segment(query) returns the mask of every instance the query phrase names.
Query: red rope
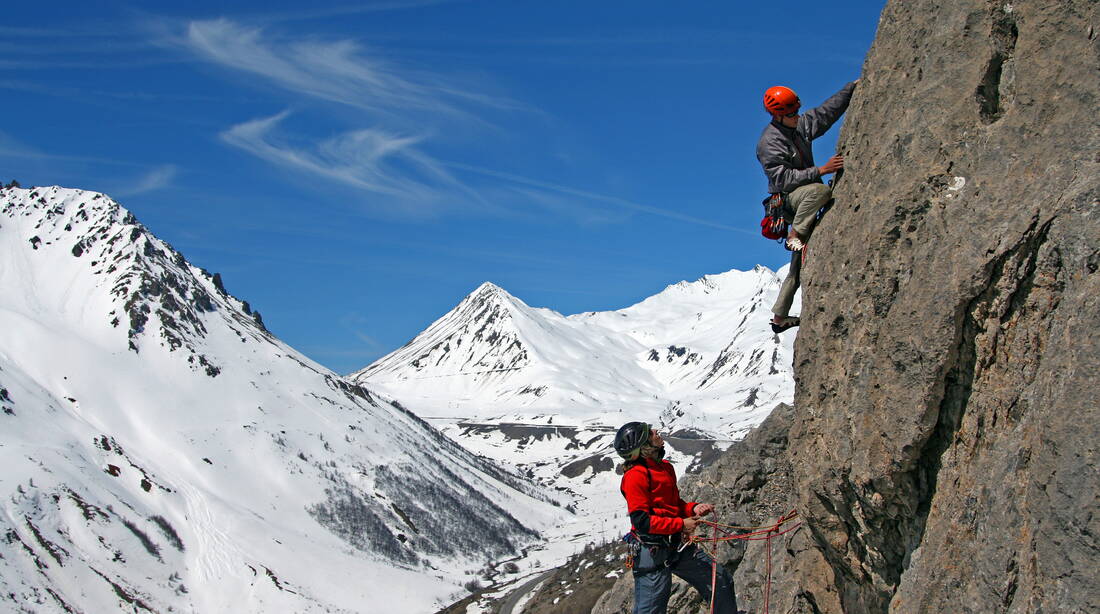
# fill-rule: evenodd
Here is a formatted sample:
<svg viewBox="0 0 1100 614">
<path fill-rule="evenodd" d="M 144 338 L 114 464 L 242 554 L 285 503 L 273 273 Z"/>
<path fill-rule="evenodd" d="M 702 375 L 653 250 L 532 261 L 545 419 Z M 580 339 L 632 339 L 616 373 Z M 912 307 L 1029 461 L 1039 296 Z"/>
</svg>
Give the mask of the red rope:
<svg viewBox="0 0 1100 614">
<path fill-rule="evenodd" d="M 767 549 L 766 580 L 764 592 L 764 613 L 768 614 L 769 610 L 771 586 L 772 568 L 772 558 L 771 537 L 770 533 L 767 539 Z"/>
<path fill-rule="evenodd" d="M 714 525 L 712 535 L 713 558 L 712 565 L 712 577 L 711 581 L 712 589 L 712 593 L 710 601 L 710 614 L 714 614 L 716 591 L 716 577 L 718 562 L 717 564 L 718 541 L 718 527 Z"/>
<path fill-rule="evenodd" d="M 766 575 L 763 600 L 764 604 L 763 614 L 769 614 L 772 577 L 772 547 L 771 540 L 800 528 L 801 522 L 784 530 L 783 525 L 797 516 L 797 510 L 792 510 L 786 514 L 781 515 L 775 524 L 742 534 L 731 534 L 720 528 L 725 525 L 703 520 L 698 521 L 713 528 L 711 540 L 712 551 L 703 550 L 712 558 L 712 593 L 710 603 L 710 613 L 714 614 L 716 591 L 716 581 L 718 561 L 718 542 L 739 540 L 748 541 L 767 540 Z M 701 538 L 692 536 L 691 541 L 697 543 L 705 541 Z M 721 529 L 724 537 L 719 538 L 718 534 Z"/>
</svg>

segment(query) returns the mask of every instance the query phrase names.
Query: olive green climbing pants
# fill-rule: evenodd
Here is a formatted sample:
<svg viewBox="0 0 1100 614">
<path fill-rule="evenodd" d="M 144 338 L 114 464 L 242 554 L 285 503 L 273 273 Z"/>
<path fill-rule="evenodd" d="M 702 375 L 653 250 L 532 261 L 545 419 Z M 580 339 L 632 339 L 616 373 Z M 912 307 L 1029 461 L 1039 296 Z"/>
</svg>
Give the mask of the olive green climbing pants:
<svg viewBox="0 0 1100 614">
<path fill-rule="evenodd" d="M 816 222 L 817 213 L 832 197 L 831 188 L 821 183 L 812 183 L 797 188 L 785 197 L 784 216 L 804 243 L 808 241 Z M 787 276 L 782 285 L 777 299 L 772 309 L 773 314 L 782 317 L 788 316 L 796 293 L 800 285 L 800 277 L 803 255 L 801 251 L 792 251 L 790 265 Z"/>
</svg>

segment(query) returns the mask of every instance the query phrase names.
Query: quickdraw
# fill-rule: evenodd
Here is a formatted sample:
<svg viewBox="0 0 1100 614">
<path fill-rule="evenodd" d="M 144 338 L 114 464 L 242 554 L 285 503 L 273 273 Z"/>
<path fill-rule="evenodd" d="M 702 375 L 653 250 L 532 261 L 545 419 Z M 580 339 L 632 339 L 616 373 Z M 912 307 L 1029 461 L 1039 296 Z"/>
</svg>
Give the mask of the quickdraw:
<svg viewBox="0 0 1100 614">
<path fill-rule="evenodd" d="M 761 233 L 766 239 L 782 241 L 786 239 L 789 225 L 783 215 L 783 198 L 781 194 L 771 194 L 762 201 L 765 213 L 761 221 Z"/>
</svg>

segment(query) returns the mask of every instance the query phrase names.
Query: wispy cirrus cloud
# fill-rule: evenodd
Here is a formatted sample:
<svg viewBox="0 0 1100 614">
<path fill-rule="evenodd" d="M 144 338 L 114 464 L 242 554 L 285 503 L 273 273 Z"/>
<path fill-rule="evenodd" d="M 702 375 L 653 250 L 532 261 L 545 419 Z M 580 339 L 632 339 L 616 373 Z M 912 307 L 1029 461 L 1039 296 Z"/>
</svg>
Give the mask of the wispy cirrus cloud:
<svg viewBox="0 0 1100 614">
<path fill-rule="evenodd" d="M 132 185 L 120 187 L 112 192 L 119 197 L 127 197 L 146 193 L 162 189 L 171 185 L 178 172 L 178 168 L 174 165 L 170 164 L 165 164 L 152 169 L 137 179 Z"/>
<path fill-rule="evenodd" d="M 291 114 L 285 111 L 276 115 L 246 122 L 232 127 L 220 135 L 224 141 L 262 159 L 282 166 L 333 180 L 361 190 L 394 197 L 406 205 L 425 205 L 437 202 L 446 191 L 460 191 L 476 197 L 474 193 L 460 182 L 436 160 L 417 148 L 426 137 L 396 134 L 380 129 L 366 129 L 348 132 L 319 142 L 308 148 L 291 144 L 277 133 L 277 128 Z"/>
<path fill-rule="evenodd" d="M 574 197 L 587 201 L 609 205 L 619 208 L 716 229 L 746 233 L 752 235 L 757 234 L 742 228 L 733 227 L 705 219 L 683 214 L 673 210 L 641 203 L 618 197 L 580 189 L 513 174 L 456 162 L 448 162 L 445 166 L 458 170 L 493 177 L 517 184 L 524 185 Z"/>
<path fill-rule="evenodd" d="M 353 41 L 289 40 L 267 34 L 261 28 L 248 27 L 226 19 L 190 22 L 183 40 L 186 47 L 200 57 L 216 64 L 262 77 L 291 92 L 359 108 L 372 113 L 403 114 L 413 111 L 470 116 L 464 106 L 473 105 L 503 109 L 519 109 L 522 105 L 505 98 L 490 96 L 452 82 L 444 76 L 426 71 L 399 67 L 378 57 L 371 57 L 362 46 Z"/>
<path fill-rule="evenodd" d="M 618 223 L 625 218 L 624 210 L 730 231 L 731 227 L 647 204 L 464 163 L 446 161 L 430 153 L 433 139 L 441 132 L 464 130 L 470 126 L 492 126 L 491 112 L 535 110 L 505 97 L 489 95 L 445 75 L 389 62 L 351 40 L 323 40 L 289 37 L 225 19 L 189 22 L 181 43 L 198 57 L 222 67 L 259 77 L 307 101 L 314 99 L 337 103 L 360 110 L 370 127 L 320 139 L 289 138 L 284 123 L 291 114 L 286 111 L 237 124 L 220 133 L 223 141 L 265 161 L 371 193 L 393 197 L 406 214 L 430 210 L 444 203 L 461 207 L 476 205 L 480 212 L 507 210 L 509 205 L 490 201 L 483 193 L 526 194 L 528 201 L 552 213 L 586 224 Z M 459 177 L 475 177 L 483 187 L 477 190 Z"/>
<path fill-rule="evenodd" d="M 622 216 L 615 211 L 642 213 L 691 224 L 739 232 L 749 231 L 667 209 L 622 198 L 467 164 L 436 159 L 417 149 L 424 137 L 403 136 L 379 130 L 361 130 L 340 135 L 323 141 L 311 149 L 296 147 L 280 138 L 275 129 L 290 113 L 284 112 L 273 116 L 242 123 L 222 133 L 222 140 L 269 162 L 340 182 L 351 187 L 396 198 L 397 202 L 410 209 L 437 204 L 449 196 L 460 195 L 465 202 L 475 201 L 485 209 L 494 208 L 481 193 L 469 186 L 449 170 L 489 177 L 511 185 L 509 190 L 524 197 L 526 203 L 586 225 L 621 222 Z"/>
<path fill-rule="evenodd" d="M 77 68 L 112 69 L 134 68 L 180 62 L 179 58 L 163 52 L 162 46 L 143 37 L 127 25 L 113 22 L 87 22 L 77 26 L 42 28 L 15 26 L 0 26 L 0 70 L 44 70 Z"/>
<path fill-rule="evenodd" d="M 306 101 L 317 100 L 337 103 L 360 110 L 363 122 L 370 126 L 306 143 L 302 133 L 291 139 L 284 124 L 290 112 L 257 118 L 235 125 L 221 133 L 222 140 L 268 162 L 331 180 L 367 192 L 395 197 L 408 213 L 415 207 L 429 209 L 446 199 L 487 207 L 484 197 L 460 181 L 424 149 L 436 130 L 452 129 L 456 122 L 484 126 L 492 124 L 480 114 L 486 109 L 511 110 L 522 107 L 510 99 L 483 94 L 441 74 L 400 66 L 372 55 L 354 40 L 323 40 L 284 37 L 226 19 L 190 22 L 186 29 L 182 44 L 197 56 L 222 67 L 256 76 Z"/>
</svg>

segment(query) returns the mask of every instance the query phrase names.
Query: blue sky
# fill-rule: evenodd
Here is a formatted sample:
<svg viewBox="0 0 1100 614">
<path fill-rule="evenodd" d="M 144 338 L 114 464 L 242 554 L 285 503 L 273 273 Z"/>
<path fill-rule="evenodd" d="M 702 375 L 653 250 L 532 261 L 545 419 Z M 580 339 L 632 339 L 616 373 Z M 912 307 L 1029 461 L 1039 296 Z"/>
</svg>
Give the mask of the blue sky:
<svg viewBox="0 0 1100 614">
<path fill-rule="evenodd" d="M 796 89 L 806 106 L 816 105 L 858 74 L 875 32 L 882 1 L 848 3 L 392 1 L 341 4 L 315 2 L 61 3 L 19 3 L 7 8 L 0 29 L 0 180 L 105 191 L 197 265 L 222 274 L 228 290 L 260 311 L 271 331 L 312 358 L 342 373 L 357 369 L 405 343 L 485 280 L 497 283 L 529 304 L 570 313 L 626 307 L 680 280 L 761 264 L 778 269 L 788 253 L 757 234 L 766 182 L 754 156 L 754 144 L 768 119 L 759 102 L 766 86 L 782 84 Z M 838 129 L 814 143 L 819 163 L 832 153 Z"/>
</svg>

